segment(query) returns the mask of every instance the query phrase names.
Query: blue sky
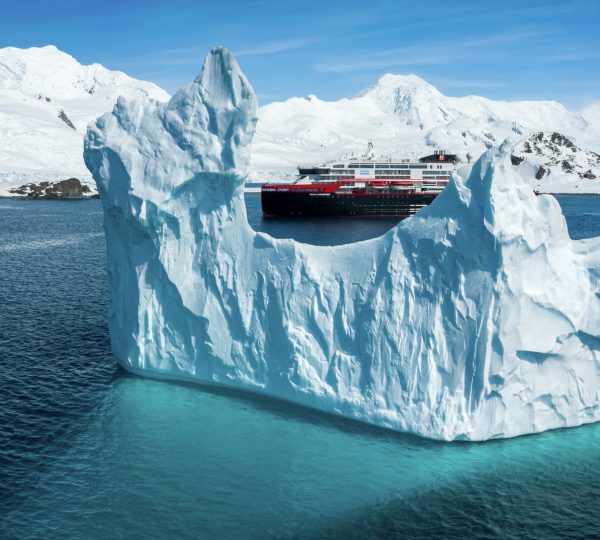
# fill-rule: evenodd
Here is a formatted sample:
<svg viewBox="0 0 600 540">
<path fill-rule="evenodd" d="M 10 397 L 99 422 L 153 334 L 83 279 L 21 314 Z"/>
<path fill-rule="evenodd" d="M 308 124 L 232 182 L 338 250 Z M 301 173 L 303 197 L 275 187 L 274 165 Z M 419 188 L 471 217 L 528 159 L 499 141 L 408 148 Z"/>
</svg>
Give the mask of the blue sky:
<svg viewBox="0 0 600 540">
<path fill-rule="evenodd" d="M 478 94 L 497 99 L 556 99 L 574 110 L 600 98 L 600 0 L 412 1 L 331 1 L 299 0 L 295 2 L 157 0 L 58 0 L 48 1 L 0 0 L 0 46 L 26 47 L 53 44 L 76 57 L 82 63 L 100 62 L 111 69 L 120 69 L 133 76 L 153 81 L 172 92 L 195 77 L 209 48 L 223 44 L 234 52 L 263 103 L 311 93 L 328 100 L 351 96 L 375 83 L 383 73 L 416 73 L 448 95 Z"/>
</svg>

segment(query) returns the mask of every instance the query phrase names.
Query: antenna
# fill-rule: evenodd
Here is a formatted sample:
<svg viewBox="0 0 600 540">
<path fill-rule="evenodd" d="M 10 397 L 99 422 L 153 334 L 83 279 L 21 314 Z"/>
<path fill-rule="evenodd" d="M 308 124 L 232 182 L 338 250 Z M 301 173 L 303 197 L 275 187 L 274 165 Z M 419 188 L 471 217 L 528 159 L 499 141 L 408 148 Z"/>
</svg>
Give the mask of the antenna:
<svg viewBox="0 0 600 540">
<path fill-rule="evenodd" d="M 374 158 L 374 154 L 373 150 L 374 148 L 373 144 L 372 139 L 368 139 L 368 142 L 366 150 L 362 157 L 367 160 L 370 159 Z"/>
</svg>

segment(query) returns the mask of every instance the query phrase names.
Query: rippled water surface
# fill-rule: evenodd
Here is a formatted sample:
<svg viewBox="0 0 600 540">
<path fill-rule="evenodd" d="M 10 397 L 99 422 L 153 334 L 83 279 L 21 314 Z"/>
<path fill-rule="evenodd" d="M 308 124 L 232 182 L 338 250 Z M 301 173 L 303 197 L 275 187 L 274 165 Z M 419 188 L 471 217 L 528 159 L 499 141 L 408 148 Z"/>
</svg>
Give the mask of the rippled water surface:
<svg viewBox="0 0 600 540">
<path fill-rule="evenodd" d="M 347 538 L 391 537 L 410 538 L 595 538 L 600 533 L 600 424 L 509 440 L 477 444 L 437 443 L 400 435 L 267 399 L 236 392 L 160 382 L 129 376 L 117 367 L 109 346 L 106 321 L 107 297 L 102 215 L 99 201 L 55 202 L 0 201 L 0 538 L 264 538 L 268 537 Z M 291 236 L 316 243 L 343 243 L 382 234 L 394 222 L 372 221 L 262 222 L 258 196 L 247 197 L 250 224 L 279 237 Z M 573 238 L 600 235 L 600 197 L 560 197 Z"/>
</svg>

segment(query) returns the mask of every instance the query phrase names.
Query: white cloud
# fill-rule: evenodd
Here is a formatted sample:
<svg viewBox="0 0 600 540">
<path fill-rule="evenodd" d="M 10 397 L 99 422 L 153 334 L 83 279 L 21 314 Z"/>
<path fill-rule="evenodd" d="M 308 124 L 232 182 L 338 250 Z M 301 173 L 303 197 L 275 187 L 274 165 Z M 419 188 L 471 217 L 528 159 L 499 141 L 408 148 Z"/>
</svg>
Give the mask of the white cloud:
<svg viewBox="0 0 600 540">
<path fill-rule="evenodd" d="M 302 48 L 306 46 L 314 44 L 322 40 L 318 38 L 312 37 L 308 37 L 304 38 L 292 39 L 264 43 L 251 48 L 244 49 L 233 52 L 238 56 L 251 56 L 277 53 Z"/>
<path fill-rule="evenodd" d="M 517 32 L 493 34 L 486 37 L 438 42 L 391 49 L 357 57 L 350 61 L 344 58 L 340 59 L 332 59 L 318 63 L 313 66 L 317 71 L 339 73 L 370 69 L 404 66 L 435 65 L 450 63 L 457 60 L 489 56 L 491 50 L 531 39 L 539 35 L 539 31 L 523 31 Z"/>
</svg>

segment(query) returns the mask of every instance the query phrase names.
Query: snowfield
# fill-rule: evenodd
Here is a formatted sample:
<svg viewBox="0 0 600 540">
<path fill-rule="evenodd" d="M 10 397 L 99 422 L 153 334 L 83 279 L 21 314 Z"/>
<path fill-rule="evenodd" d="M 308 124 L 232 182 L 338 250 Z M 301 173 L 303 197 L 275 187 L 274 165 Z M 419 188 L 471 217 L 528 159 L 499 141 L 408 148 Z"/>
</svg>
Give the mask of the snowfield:
<svg viewBox="0 0 600 540">
<path fill-rule="evenodd" d="M 71 56 L 51 46 L 39 48 L 21 49 L 11 47 L 0 49 L 0 139 L 2 143 L 0 150 L 0 195 L 9 196 L 8 188 L 33 182 L 54 181 L 75 177 L 85 182 L 92 180 L 82 159 L 83 139 L 88 124 L 104 113 L 111 110 L 120 94 L 130 97 L 144 95 L 161 100 L 168 100 L 168 94 L 154 84 L 133 79 L 121 72 L 110 71 L 98 64 L 85 66 L 80 64 Z"/>
<path fill-rule="evenodd" d="M 568 138 L 580 151 L 577 156 L 567 156 L 576 170 L 595 170 L 597 179 L 581 181 L 580 176 L 555 163 L 557 155 L 549 146 L 518 170 L 524 179 L 541 192 L 600 192 L 600 169 L 594 159 L 588 159 L 590 151 L 600 153 L 600 103 L 595 103 L 580 112 L 571 112 L 557 102 L 545 101 L 509 102 L 492 100 L 477 96 L 447 97 L 418 76 L 386 74 L 372 87 L 354 98 L 328 102 L 312 96 L 267 104 L 259 109 L 257 131 L 252 144 L 249 179 L 256 182 L 289 180 L 296 176 L 298 164 L 315 165 L 346 155 L 362 155 L 369 138 L 373 140 L 377 156 L 419 156 L 431 154 L 433 148 L 459 154 L 466 163 L 467 153 L 475 158 L 509 137 L 516 145 L 541 131 L 547 138 L 556 132 Z M 11 186 L 76 177 L 85 182 L 91 179 L 82 159 L 82 139 L 88 123 L 113 107 L 119 94 L 130 98 L 141 94 L 164 102 L 170 96 L 154 84 L 133 79 L 120 72 L 110 71 L 97 64 L 86 66 L 52 46 L 41 48 L 22 49 L 10 48 L 0 49 L 0 136 L 3 143 L 0 153 L 0 195 L 10 195 L 6 190 Z M 539 180 L 535 178 L 539 165 L 544 165 L 547 174 Z"/>
<path fill-rule="evenodd" d="M 316 247 L 255 232 L 248 225 L 242 191 L 256 121 L 257 103 L 253 90 L 229 52 L 219 47 L 211 51 L 198 78 L 165 103 L 145 98 L 119 99 L 115 109 L 90 126 L 85 141 L 85 160 L 97 183 L 104 210 L 108 254 L 111 343 L 119 362 L 130 371 L 158 378 L 185 380 L 244 388 L 358 420 L 435 439 L 481 440 L 508 437 L 600 420 L 600 239 L 571 241 L 559 205 L 551 196 L 536 197 L 511 163 L 511 143 L 491 148 L 471 167 L 454 174 L 446 190 L 429 206 L 377 239 L 334 247 Z"/>
<path fill-rule="evenodd" d="M 600 167 L 595 159 L 586 160 L 588 149 L 600 152 L 600 123 L 596 119 L 600 105 L 594 104 L 581 113 L 570 112 L 560 103 L 548 101 L 501 102 L 475 96 L 449 97 L 443 95 L 434 87 L 415 75 L 396 75 L 386 74 L 373 87 L 354 98 L 330 102 L 321 100 L 314 96 L 265 105 L 260 109 L 256 135 L 252 147 L 250 178 L 254 181 L 289 180 L 296 174 L 296 165 L 318 165 L 325 161 L 337 159 L 342 155 L 362 155 L 368 139 L 372 138 L 377 156 L 421 156 L 431 154 L 433 149 L 442 149 L 457 154 L 467 164 L 467 153 L 475 158 L 508 138 L 516 145 L 536 133 L 545 132 L 549 137 L 554 131 L 562 134 L 581 147 L 579 156 L 568 156 L 587 169 L 592 168 L 598 172 L 596 181 L 580 182 L 578 176 L 554 165 L 556 156 L 551 148 L 544 148 L 544 153 L 534 159 L 535 166 L 545 162 L 548 176 L 539 180 L 534 177 L 537 169 L 520 168 L 524 179 L 543 192 L 600 192 Z"/>
</svg>

